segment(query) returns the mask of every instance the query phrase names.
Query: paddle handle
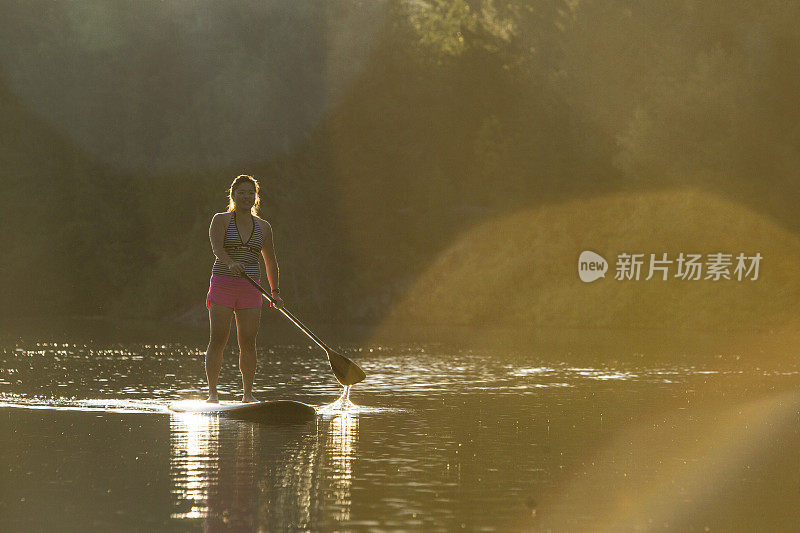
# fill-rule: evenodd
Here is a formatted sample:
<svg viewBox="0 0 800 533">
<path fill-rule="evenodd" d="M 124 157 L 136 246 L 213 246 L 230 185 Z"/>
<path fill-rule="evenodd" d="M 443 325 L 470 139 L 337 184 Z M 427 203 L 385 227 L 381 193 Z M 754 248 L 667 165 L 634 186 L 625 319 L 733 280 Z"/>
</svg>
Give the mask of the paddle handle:
<svg viewBox="0 0 800 533">
<path fill-rule="evenodd" d="M 282 307 L 276 307 L 286 318 L 318 345 L 329 355 L 331 351 L 326 345 L 293 315 L 286 309 Z M 245 272 L 243 275 L 254 287 L 258 289 L 261 293 L 271 304 L 275 304 L 275 301 L 260 284 L 255 281 L 248 275 Z"/>
</svg>

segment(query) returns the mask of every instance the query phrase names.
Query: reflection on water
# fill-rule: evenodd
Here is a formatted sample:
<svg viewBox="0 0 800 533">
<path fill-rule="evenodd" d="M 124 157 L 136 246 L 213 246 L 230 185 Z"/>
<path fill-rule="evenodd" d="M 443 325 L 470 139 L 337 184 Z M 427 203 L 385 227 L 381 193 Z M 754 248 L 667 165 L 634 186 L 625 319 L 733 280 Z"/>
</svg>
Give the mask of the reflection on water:
<svg viewBox="0 0 800 533">
<path fill-rule="evenodd" d="M 172 519 L 202 521 L 204 529 L 213 531 L 219 528 L 255 528 L 269 524 L 269 529 L 309 529 L 314 516 L 324 514 L 324 520 L 345 524 L 351 518 L 353 472 L 358 436 L 358 413 L 346 411 L 348 405 L 357 408 L 348 398 L 349 391 L 345 391 L 338 400 L 320 410 L 326 413 L 309 424 L 293 426 L 263 426 L 253 423 L 229 420 L 215 416 L 189 413 L 174 413 L 170 415 L 170 472 L 173 500 Z"/>
<path fill-rule="evenodd" d="M 330 472 L 329 482 L 335 509 L 334 519 L 339 522 L 345 522 L 350 520 L 351 514 L 352 498 L 351 491 L 353 480 L 353 462 L 356 456 L 356 448 L 358 432 L 358 415 L 346 413 L 339 413 L 327 422 L 326 433 L 326 446 L 327 468 Z"/>
<path fill-rule="evenodd" d="M 315 504 L 315 484 L 319 476 L 316 466 L 319 450 L 317 442 L 318 423 L 314 422 L 296 446 L 284 446 L 269 465 L 262 464 L 256 469 L 260 472 L 273 473 L 273 476 L 265 475 L 259 482 L 259 510 L 260 524 L 270 524 L 270 530 L 287 529 L 308 529 L 312 520 L 312 509 Z M 264 460 L 265 456 L 261 455 L 259 459 Z"/>
<path fill-rule="evenodd" d="M 172 518 L 202 518 L 208 515 L 208 498 L 210 485 L 214 484 L 219 471 L 219 418 L 191 413 L 176 413 L 170 416 L 170 442 L 171 450 L 170 473 L 175 486 L 172 491 L 173 497 L 177 498 L 176 510 L 172 514 Z"/>
<path fill-rule="evenodd" d="M 307 528 L 311 518 L 315 458 L 318 452 L 315 440 L 316 425 L 312 423 L 305 427 L 262 427 L 255 423 L 227 420 L 215 416 L 174 414 L 171 418 L 170 431 L 170 463 L 174 512 L 171 517 L 178 519 L 200 519 L 207 530 L 215 531 L 221 528 L 252 530 L 259 524 L 282 528 Z"/>
<path fill-rule="evenodd" d="M 307 346 L 273 346 L 260 352 L 256 392 L 262 399 L 294 399 L 318 406 L 316 420 L 302 425 L 268 426 L 205 415 L 169 413 L 165 406 L 175 400 L 201 397 L 205 382 L 202 361 L 191 347 L 171 350 L 163 345 L 92 346 L 46 342 L 0 346 L 0 513 L 7 530 L 63 530 L 65 522 L 89 530 L 324 531 L 421 530 L 432 531 L 595 530 L 604 523 L 608 530 L 649 529 L 657 522 L 677 530 L 726 530 L 789 529 L 798 523 L 796 450 L 800 448 L 797 418 L 800 371 L 790 364 L 767 368 L 738 366 L 738 359 L 659 362 L 630 358 L 626 363 L 553 360 L 402 347 L 355 353 L 370 378 L 350 391 L 338 387 L 324 358 L 310 356 Z M 235 358 L 227 356 L 222 375 L 230 396 L 236 394 L 239 381 Z"/>
</svg>

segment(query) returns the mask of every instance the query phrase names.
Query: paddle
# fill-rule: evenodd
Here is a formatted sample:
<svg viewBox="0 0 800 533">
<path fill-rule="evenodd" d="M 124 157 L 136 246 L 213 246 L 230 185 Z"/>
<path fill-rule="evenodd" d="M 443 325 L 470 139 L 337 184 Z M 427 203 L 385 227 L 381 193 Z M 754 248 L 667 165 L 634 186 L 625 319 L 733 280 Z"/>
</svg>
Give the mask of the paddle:
<svg viewBox="0 0 800 533">
<path fill-rule="evenodd" d="M 349 386 L 360 382 L 366 378 L 364 371 L 355 363 L 327 346 L 315 335 L 285 308 L 281 307 L 278 310 L 292 323 L 325 351 L 334 374 L 339 383 L 344 386 Z M 245 273 L 244 276 L 253 286 L 257 288 L 268 301 L 274 304 L 275 300 L 256 282 Z"/>
</svg>

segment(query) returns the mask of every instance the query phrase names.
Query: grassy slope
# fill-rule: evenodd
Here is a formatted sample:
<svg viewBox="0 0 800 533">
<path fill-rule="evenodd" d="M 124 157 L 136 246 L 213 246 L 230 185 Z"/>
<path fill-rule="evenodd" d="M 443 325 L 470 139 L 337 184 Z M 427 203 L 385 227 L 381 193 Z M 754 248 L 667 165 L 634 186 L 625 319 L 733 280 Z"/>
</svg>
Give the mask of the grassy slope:
<svg viewBox="0 0 800 533">
<path fill-rule="evenodd" d="M 739 205 L 709 194 L 686 190 L 636 194 L 621 194 L 536 208 L 501 217 L 465 233 L 442 253 L 393 310 L 386 326 L 414 323 L 458 324 L 472 326 L 510 326 L 521 331 L 543 327 L 680 328 L 707 330 L 757 329 L 797 321 L 800 286 L 795 274 L 800 255 L 800 241 L 766 218 Z M 614 281 L 614 259 L 621 252 L 668 254 L 673 258 L 679 253 L 760 253 L 764 256 L 758 281 L 684 281 L 680 280 Z M 582 283 L 577 276 L 577 258 L 582 250 L 594 250 L 610 261 L 607 277 L 590 284 Z"/>
</svg>

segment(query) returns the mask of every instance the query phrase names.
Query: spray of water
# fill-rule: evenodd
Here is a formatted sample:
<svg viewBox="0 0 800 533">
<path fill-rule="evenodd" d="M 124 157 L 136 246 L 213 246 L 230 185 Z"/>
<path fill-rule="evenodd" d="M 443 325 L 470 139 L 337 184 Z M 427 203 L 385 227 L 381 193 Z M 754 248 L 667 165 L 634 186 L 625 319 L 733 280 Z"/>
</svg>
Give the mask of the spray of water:
<svg viewBox="0 0 800 533">
<path fill-rule="evenodd" d="M 320 410 L 321 412 L 326 413 L 351 412 L 358 410 L 358 406 L 350 401 L 349 397 L 351 386 L 346 386 L 338 399 L 332 403 L 327 405 Z"/>
</svg>

